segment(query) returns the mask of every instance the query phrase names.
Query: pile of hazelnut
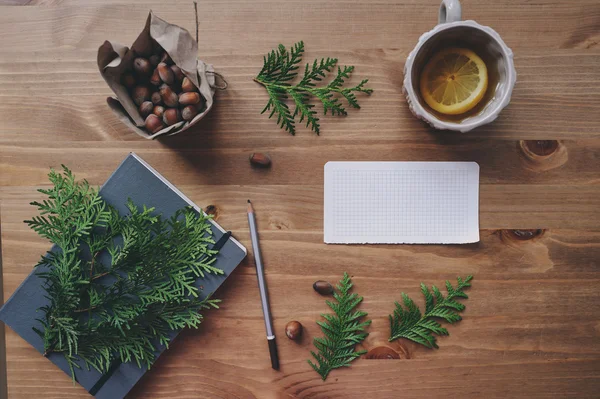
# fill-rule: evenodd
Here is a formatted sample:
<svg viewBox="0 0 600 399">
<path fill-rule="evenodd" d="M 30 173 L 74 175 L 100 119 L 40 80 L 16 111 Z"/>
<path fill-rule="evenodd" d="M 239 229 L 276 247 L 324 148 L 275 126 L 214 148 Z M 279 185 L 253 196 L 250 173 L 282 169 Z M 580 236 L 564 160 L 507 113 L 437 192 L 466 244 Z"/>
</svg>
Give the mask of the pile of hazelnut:
<svg viewBox="0 0 600 399">
<path fill-rule="evenodd" d="M 190 121 L 199 113 L 203 111 L 205 102 L 198 89 L 182 72 L 180 68 L 174 63 L 167 53 L 161 50 L 160 54 L 154 54 L 147 58 L 138 57 L 133 60 L 132 71 L 122 74 L 122 84 L 128 88 L 131 98 L 138 107 L 141 115 L 145 120 L 145 128 L 153 134 L 168 126 L 175 124 L 183 120 Z"/>
</svg>

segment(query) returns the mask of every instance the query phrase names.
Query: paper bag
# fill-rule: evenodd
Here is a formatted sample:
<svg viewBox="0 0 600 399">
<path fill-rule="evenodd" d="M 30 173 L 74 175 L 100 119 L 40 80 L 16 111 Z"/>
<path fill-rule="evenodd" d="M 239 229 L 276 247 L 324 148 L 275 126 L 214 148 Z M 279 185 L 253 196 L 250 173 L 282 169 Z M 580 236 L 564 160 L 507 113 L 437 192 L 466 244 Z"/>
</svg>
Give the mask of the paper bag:
<svg viewBox="0 0 600 399">
<path fill-rule="evenodd" d="M 205 63 L 197 58 L 198 44 L 187 30 L 167 22 L 150 12 L 143 30 L 133 44 L 130 49 L 123 45 L 106 41 L 98 49 L 97 62 L 101 75 L 117 97 L 107 97 L 107 103 L 117 117 L 131 129 L 141 136 L 147 139 L 153 139 L 165 135 L 173 135 L 184 131 L 202 119 L 212 108 L 215 89 L 215 79 L 213 66 Z M 127 89 L 121 82 L 122 75 L 132 69 L 133 60 L 138 56 L 147 57 L 153 53 L 153 49 L 156 45 L 153 41 L 158 43 L 187 77 L 195 84 L 205 101 L 205 109 L 189 121 L 181 121 L 152 134 L 143 127 L 145 121 L 131 97 Z"/>
</svg>

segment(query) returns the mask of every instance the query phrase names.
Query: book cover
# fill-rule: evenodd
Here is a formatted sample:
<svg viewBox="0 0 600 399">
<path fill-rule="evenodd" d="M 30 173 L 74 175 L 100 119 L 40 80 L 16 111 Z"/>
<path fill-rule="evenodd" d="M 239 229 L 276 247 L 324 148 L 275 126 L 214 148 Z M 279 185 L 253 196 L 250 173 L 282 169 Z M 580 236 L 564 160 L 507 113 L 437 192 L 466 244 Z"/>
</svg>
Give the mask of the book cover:
<svg viewBox="0 0 600 399">
<path fill-rule="evenodd" d="M 135 204 L 156 208 L 156 213 L 170 218 L 177 210 L 190 205 L 199 212 L 203 211 L 136 154 L 131 152 L 100 189 L 99 193 L 106 202 L 114 207 L 122 214 L 127 214 L 126 202 L 129 197 Z M 39 308 L 47 304 L 48 300 L 44 296 L 45 292 L 41 287 L 43 280 L 36 275 L 39 266 L 21 284 L 0 310 L 0 319 L 42 354 L 44 349 L 42 340 L 32 328 L 44 329 L 36 319 L 40 315 L 35 313 Z M 104 375 L 93 369 L 88 370 L 83 366 L 75 371 L 77 382 L 98 399 L 116 399 L 123 398 L 146 372 L 146 368 L 140 368 L 134 363 L 118 363 Z M 201 295 L 209 295 L 217 289 L 246 256 L 246 249 L 217 223 L 211 220 L 216 247 L 221 247 L 214 266 L 223 270 L 224 275 L 207 275 L 204 279 L 197 281 L 197 286 L 202 285 Z M 66 360 L 59 354 L 49 354 L 48 359 L 70 376 L 70 372 Z M 162 346 L 158 346 L 156 358 L 166 349 Z M 180 331 L 171 331 L 172 340 Z"/>
</svg>

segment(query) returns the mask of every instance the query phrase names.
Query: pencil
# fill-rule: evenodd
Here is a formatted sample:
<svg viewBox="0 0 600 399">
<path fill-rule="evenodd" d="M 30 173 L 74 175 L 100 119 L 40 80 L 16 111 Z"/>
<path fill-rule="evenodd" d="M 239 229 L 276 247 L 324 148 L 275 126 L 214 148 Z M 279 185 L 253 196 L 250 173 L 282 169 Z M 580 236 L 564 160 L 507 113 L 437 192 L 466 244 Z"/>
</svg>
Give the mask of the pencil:
<svg viewBox="0 0 600 399">
<path fill-rule="evenodd" d="M 279 362 L 277 348 L 274 334 L 272 324 L 268 298 L 266 284 L 259 245 L 256 223 L 253 206 L 250 200 L 248 200 L 248 217 L 249 227 L 257 271 L 258 283 L 261 298 L 263 314 L 264 318 L 272 368 L 279 371 Z"/>
</svg>

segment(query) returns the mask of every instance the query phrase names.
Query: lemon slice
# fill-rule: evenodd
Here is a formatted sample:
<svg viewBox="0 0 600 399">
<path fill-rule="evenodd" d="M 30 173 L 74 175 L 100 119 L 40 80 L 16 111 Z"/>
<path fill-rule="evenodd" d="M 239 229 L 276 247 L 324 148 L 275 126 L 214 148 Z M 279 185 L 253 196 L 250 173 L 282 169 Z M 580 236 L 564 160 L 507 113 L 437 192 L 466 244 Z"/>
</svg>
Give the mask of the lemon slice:
<svg viewBox="0 0 600 399">
<path fill-rule="evenodd" d="M 426 103 L 433 109 L 443 114 L 454 115 L 465 113 L 477 105 L 482 99 L 487 89 L 488 77 L 486 65 L 480 57 L 471 50 L 463 48 L 449 48 L 436 53 L 426 65 L 420 77 L 420 92 Z"/>
</svg>

